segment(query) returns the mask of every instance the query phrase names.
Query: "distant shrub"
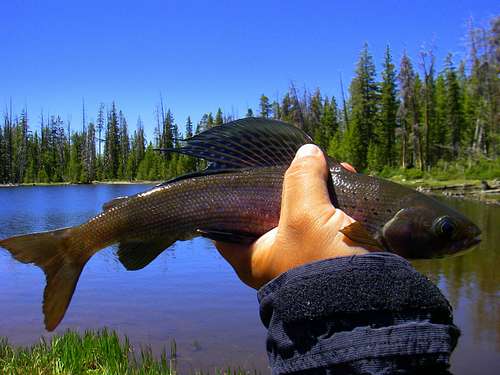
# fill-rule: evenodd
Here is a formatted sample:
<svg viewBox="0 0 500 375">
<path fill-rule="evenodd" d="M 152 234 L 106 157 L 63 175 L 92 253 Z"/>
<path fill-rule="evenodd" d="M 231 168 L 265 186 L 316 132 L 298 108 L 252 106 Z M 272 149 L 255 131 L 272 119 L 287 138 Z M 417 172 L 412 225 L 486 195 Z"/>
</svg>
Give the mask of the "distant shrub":
<svg viewBox="0 0 500 375">
<path fill-rule="evenodd" d="M 484 180 L 489 179 L 500 179 L 500 159 L 494 160 L 490 160 L 482 158 L 472 164 L 470 168 L 465 171 L 466 178 L 472 178 Z"/>
<path fill-rule="evenodd" d="M 481 158 L 474 161 L 463 159 L 451 162 L 440 161 L 434 166 L 430 170 L 422 171 L 416 168 L 400 168 L 385 166 L 381 171 L 373 173 L 384 178 L 392 178 L 402 180 L 433 179 L 441 181 L 460 179 L 468 179 L 483 180 L 500 179 L 500 158 L 495 160 Z"/>
<path fill-rule="evenodd" d="M 383 168 L 380 172 L 376 173 L 379 176 L 385 178 L 389 178 L 395 176 L 399 170 L 399 169 L 385 165 Z"/>
</svg>

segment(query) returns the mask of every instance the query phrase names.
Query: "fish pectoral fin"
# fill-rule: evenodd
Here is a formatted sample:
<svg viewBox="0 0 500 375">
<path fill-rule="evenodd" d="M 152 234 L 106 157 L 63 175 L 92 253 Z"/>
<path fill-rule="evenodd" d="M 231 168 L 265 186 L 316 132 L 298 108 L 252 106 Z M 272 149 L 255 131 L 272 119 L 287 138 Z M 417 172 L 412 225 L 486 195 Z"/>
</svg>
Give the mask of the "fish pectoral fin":
<svg viewBox="0 0 500 375">
<path fill-rule="evenodd" d="M 117 206 L 122 203 L 130 197 L 127 196 L 123 196 L 121 197 L 117 197 L 103 204 L 102 209 L 104 211 L 105 211 Z"/>
<path fill-rule="evenodd" d="M 212 229 L 206 228 L 201 228 L 197 230 L 198 234 L 206 238 L 216 241 L 233 243 L 242 244 L 249 244 L 255 241 L 258 237 L 253 234 L 246 232 L 230 232 Z"/>
<path fill-rule="evenodd" d="M 120 242 L 119 249 L 117 253 L 119 260 L 127 270 L 139 270 L 145 267 L 149 264 L 160 254 L 172 244 L 176 240 L 165 239 L 150 241 L 139 240 L 129 240 Z"/>
<path fill-rule="evenodd" d="M 360 222 L 357 221 L 339 230 L 342 233 L 351 240 L 355 242 L 370 251 L 384 251 L 383 247 L 380 244 L 368 231 Z"/>
</svg>

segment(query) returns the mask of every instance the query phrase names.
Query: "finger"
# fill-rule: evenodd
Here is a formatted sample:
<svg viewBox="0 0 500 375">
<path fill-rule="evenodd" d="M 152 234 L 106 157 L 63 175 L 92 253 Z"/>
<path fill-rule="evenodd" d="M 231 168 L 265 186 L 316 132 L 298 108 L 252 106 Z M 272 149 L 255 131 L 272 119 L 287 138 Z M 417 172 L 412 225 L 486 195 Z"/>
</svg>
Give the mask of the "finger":
<svg viewBox="0 0 500 375">
<path fill-rule="evenodd" d="M 340 164 L 346 169 L 352 172 L 357 173 L 356 169 L 350 164 L 346 162 L 341 162 Z"/>
<path fill-rule="evenodd" d="M 295 157 L 285 175 L 282 200 L 282 213 L 285 217 L 296 214 L 299 215 L 304 213 L 304 211 L 317 211 L 328 206 L 333 209 L 329 196 L 326 181 L 328 174 L 328 169 L 326 161 L 322 151 L 315 145 L 309 144 L 301 147 L 298 151 Z"/>
</svg>

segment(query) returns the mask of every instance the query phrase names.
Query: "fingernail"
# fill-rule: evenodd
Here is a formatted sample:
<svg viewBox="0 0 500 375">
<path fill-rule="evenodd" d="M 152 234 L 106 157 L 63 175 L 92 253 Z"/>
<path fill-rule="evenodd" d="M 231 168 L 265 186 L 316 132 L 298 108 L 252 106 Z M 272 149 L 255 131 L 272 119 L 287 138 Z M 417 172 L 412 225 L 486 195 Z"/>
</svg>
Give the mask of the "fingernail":
<svg viewBox="0 0 500 375">
<path fill-rule="evenodd" d="M 320 154 L 321 152 L 320 148 L 315 145 L 311 144 L 307 144 L 302 146 L 301 146 L 297 152 L 296 157 L 297 158 L 302 158 L 310 156 L 316 156 Z"/>
</svg>

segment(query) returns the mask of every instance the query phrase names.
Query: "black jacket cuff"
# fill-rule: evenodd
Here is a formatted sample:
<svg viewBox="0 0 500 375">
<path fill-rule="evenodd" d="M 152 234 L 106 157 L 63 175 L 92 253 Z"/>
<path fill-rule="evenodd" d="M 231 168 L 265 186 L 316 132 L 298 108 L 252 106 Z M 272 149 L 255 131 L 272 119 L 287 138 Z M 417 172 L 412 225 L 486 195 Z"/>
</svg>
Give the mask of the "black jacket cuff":
<svg viewBox="0 0 500 375">
<path fill-rule="evenodd" d="M 438 288 L 416 270 L 403 258 L 387 253 L 371 253 L 365 255 L 330 259 L 309 264 L 291 270 L 271 281 L 258 291 L 261 320 L 268 329 L 267 348 L 271 366 L 275 374 L 302 372 L 327 373 L 334 369 L 338 373 L 382 373 L 383 371 L 409 373 L 418 368 L 444 373 L 449 365 L 449 355 L 456 345 L 459 331 L 453 324 L 451 307 Z"/>
</svg>

